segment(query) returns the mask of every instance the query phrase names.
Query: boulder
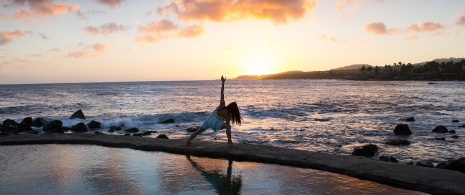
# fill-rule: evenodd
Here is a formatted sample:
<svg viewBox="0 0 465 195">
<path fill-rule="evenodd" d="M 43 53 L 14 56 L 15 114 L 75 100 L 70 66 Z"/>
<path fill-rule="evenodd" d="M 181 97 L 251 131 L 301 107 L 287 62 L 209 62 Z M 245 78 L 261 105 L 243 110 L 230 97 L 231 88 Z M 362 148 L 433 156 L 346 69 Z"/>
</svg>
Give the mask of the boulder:
<svg viewBox="0 0 465 195">
<path fill-rule="evenodd" d="M 192 126 L 185 129 L 185 130 L 189 132 L 195 132 L 198 128 L 199 130 L 200 126 Z"/>
<path fill-rule="evenodd" d="M 449 131 L 448 132 L 448 133 L 453 134 L 457 133 L 456 132 L 455 130 L 451 130 Z"/>
<path fill-rule="evenodd" d="M 33 120 L 31 126 L 37 127 L 41 127 L 45 126 L 48 122 L 42 118 L 37 118 Z"/>
<path fill-rule="evenodd" d="M 30 126 L 28 127 L 32 126 L 32 121 L 33 123 L 32 117 L 28 117 L 24 118 L 20 123 L 19 126 Z"/>
<path fill-rule="evenodd" d="M 126 129 L 125 132 L 131 133 L 135 133 L 139 132 L 139 129 L 137 128 L 129 128 L 131 129 Z"/>
<path fill-rule="evenodd" d="M 451 138 L 458 139 L 460 137 L 456 135 L 453 136 L 451 136 Z"/>
<path fill-rule="evenodd" d="M 18 123 L 15 121 L 11 119 L 7 119 L 3 121 L 2 126 L 18 126 Z"/>
<path fill-rule="evenodd" d="M 110 129 L 110 131 L 115 132 L 113 131 L 118 131 L 122 129 L 120 126 L 111 126 Z"/>
<path fill-rule="evenodd" d="M 455 119 L 450 122 L 456 123 L 461 122 L 459 120 Z"/>
<path fill-rule="evenodd" d="M 408 140 L 398 139 L 390 139 L 385 142 L 385 143 L 389 145 L 397 145 L 395 146 L 402 145 L 410 145 L 410 142 Z"/>
<path fill-rule="evenodd" d="M 58 120 L 53 120 L 43 127 L 43 131 L 47 133 L 64 133 L 64 132 L 62 128 L 62 123 L 63 125 L 62 121 Z"/>
<path fill-rule="evenodd" d="M 432 163 L 428 162 L 419 162 L 415 164 L 417 165 L 416 166 L 426 167 L 433 168 L 434 168 L 434 165 Z"/>
<path fill-rule="evenodd" d="M 131 134 L 129 133 L 125 133 L 124 136 L 131 136 Z"/>
<path fill-rule="evenodd" d="M 463 127 L 461 128 L 465 127 L 465 125 L 461 125 L 457 127 Z"/>
<path fill-rule="evenodd" d="M 394 133 L 397 135 L 408 135 L 412 134 L 412 133 L 407 124 L 400 124 L 396 125 L 396 126 L 394 130 Z"/>
<path fill-rule="evenodd" d="M 102 132 L 96 131 L 95 130 L 94 134 L 104 134 Z"/>
<path fill-rule="evenodd" d="M 463 173 L 465 173 L 465 157 L 463 158 L 462 158 L 448 162 L 447 165 L 446 165 L 441 168 L 452 170 L 457 170 Z"/>
<path fill-rule="evenodd" d="M 86 119 L 86 117 L 80 108 L 79 110 L 73 113 L 70 117 L 70 119 L 74 119 L 77 118 L 82 119 Z"/>
<path fill-rule="evenodd" d="M 175 120 L 171 118 L 166 120 L 159 122 L 164 124 L 169 123 L 175 123 Z"/>
<path fill-rule="evenodd" d="M 165 135 L 165 134 L 161 134 L 159 135 L 155 138 L 165 139 L 169 139 L 168 136 Z"/>
<path fill-rule="evenodd" d="M 358 147 L 353 150 L 352 155 L 359 156 L 372 157 L 378 151 L 378 147 L 377 146 L 372 144 L 369 144 L 362 147 Z"/>
<path fill-rule="evenodd" d="M 88 127 L 82 122 L 81 122 L 77 124 L 73 126 L 72 126 L 70 130 L 74 132 L 86 132 L 88 131 Z"/>
<path fill-rule="evenodd" d="M 392 157 L 384 156 L 382 156 L 378 158 L 380 159 L 380 160 L 388 162 L 398 163 L 398 160 L 396 158 Z"/>
<path fill-rule="evenodd" d="M 101 127 L 101 123 L 93 120 L 86 125 L 91 129 L 99 129 Z"/>
<path fill-rule="evenodd" d="M 432 132 L 441 133 L 447 133 L 448 131 L 448 130 L 445 126 L 441 125 L 436 127 L 432 130 Z"/>
<path fill-rule="evenodd" d="M 414 117 L 409 117 L 404 120 L 406 121 L 410 121 L 408 122 L 415 121 Z"/>
</svg>

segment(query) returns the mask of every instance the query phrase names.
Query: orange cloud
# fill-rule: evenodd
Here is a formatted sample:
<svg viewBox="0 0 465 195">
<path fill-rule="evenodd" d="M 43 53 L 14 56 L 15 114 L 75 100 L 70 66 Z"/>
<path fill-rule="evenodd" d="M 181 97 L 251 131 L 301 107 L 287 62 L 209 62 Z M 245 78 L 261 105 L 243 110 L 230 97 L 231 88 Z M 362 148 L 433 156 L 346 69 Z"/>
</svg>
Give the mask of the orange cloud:
<svg viewBox="0 0 465 195">
<path fill-rule="evenodd" d="M 184 21 L 202 21 L 207 20 L 216 22 L 220 22 L 228 20 L 239 20 L 253 18 L 263 20 L 269 20 L 280 24 L 300 19 L 315 8 L 317 4 L 317 0 L 171 0 L 167 5 L 158 9 L 159 13 L 176 14 L 178 18 Z"/>
<path fill-rule="evenodd" d="M 343 15 L 344 15 L 344 11 L 346 6 L 352 5 L 356 3 L 356 0 L 344 0 L 338 3 L 338 12 Z"/>
<path fill-rule="evenodd" d="M 5 45 L 12 41 L 16 38 L 24 36 L 28 33 L 22 30 L 17 30 L 15 31 L 9 31 L 11 32 L 5 31 L 0 31 L 0 46 Z"/>
<path fill-rule="evenodd" d="M 199 36 L 204 33 L 204 28 L 202 26 L 196 25 L 192 25 L 182 29 L 178 32 L 178 36 L 181 37 L 189 37 L 187 38 L 195 37 Z"/>
<path fill-rule="evenodd" d="M 70 13 L 79 10 L 81 6 L 74 4 L 57 4 L 52 0 L 5 0 L 1 6 L 8 7 L 12 6 L 15 7 L 19 7 L 14 14 L 12 18 L 19 20 L 23 20 L 35 16 L 42 17 L 46 17 L 59 14 Z"/>
<path fill-rule="evenodd" d="M 98 34 L 107 35 L 113 33 L 115 33 L 127 30 L 130 27 L 126 27 L 122 25 L 118 25 L 115 23 L 108 23 L 103 25 L 98 28 L 98 27 L 89 26 L 83 29 L 86 31 L 86 32 L 92 35 L 100 35 Z"/>
<path fill-rule="evenodd" d="M 426 22 L 424 23 L 423 23 L 419 26 L 416 24 L 411 25 L 408 29 L 412 31 L 419 32 L 435 31 L 436 30 L 442 29 L 444 28 L 441 24 L 437 23 L 430 22 Z"/>
<path fill-rule="evenodd" d="M 407 36 L 406 40 L 411 40 L 409 41 L 413 40 L 417 40 L 418 38 L 418 36 L 416 35 L 412 35 L 408 37 Z"/>
<path fill-rule="evenodd" d="M 465 26 L 465 10 L 462 11 L 462 16 L 460 17 L 456 23 L 457 25 L 461 25 Z"/>
<path fill-rule="evenodd" d="M 137 42 L 156 42 L 161 40 L 167 38 L 171 37 L 172 33 L 177 31 L 178 27 L 172 22 L 169 20 L 162 20 L 158 22 L 153 22 L 147 25 L 148 26 L 139 27 L 139 34 L 137 38 L 136 39 Z"/>
<path fill-rule="evenodd" d="M 380 22 L 375 22 L 371 23 L 365 26 L 366 30 L 375 34 L 378 35 L 388 34 L 388 32 L 384 23 Z"/>
<path fill-rule="evenodd" d="M 107 50 L 108 46 L 104 44 L 95 44 L 88 47 L 69 54 L 65 57 L 69 57 L 69 58 L 73 57 L 77 59 L 85 57 L 94 57 L 97 55 L 103 54 L 106 50 Z M 81 45 L 80 43 L 79 45 Z"/>
<path fill-rule="evenodd" d="M 338 39 L 335 37 L 324 34 L 319 37 L 321 38 L 319 39 L 324 40 L 336 43 L 348 43 L 348 41 L 346 40 L 342 40 Z"/>
<path fill-rule="evenodd" d="M 103 5 L 107 6 L 111 8 L 114 8 L 120 5 L 121 3 L 125 1 L 126 0 L 97 0 L 97 2 Z"/>
</svg>

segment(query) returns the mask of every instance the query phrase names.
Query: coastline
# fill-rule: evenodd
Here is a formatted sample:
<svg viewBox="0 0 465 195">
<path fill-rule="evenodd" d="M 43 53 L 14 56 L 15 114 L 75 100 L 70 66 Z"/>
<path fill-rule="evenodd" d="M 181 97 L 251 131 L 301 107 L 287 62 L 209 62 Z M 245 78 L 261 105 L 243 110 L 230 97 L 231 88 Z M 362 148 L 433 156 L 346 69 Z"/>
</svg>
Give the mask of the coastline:
<svg viewBox="0 0 465 195">
<path fill-rule="evenodd" d="M 27 134 L 25 135 L 16 135 L 0 136 L 0 145 L 57 144 L 86 144 L 122 148 L 130 148 L 138 150 L 151 151 L 156 151 L 180 154 L 188 154 L 196 156 L 215 158 L 226 158 L 238 161 L 247 161 L 276 164 L 314 169 L 337 173 L 361 179 L 368 180 L 400 188 L 435 194 L 462 194 L 465 190 L 465 174 L 455 171 L 434 168 L 430 168 L 373 160 L 368 158 L 355 156 L 335 155 L 306 151 L 259 145 L 253 145 L 236 143 L 237 148 L 229 148 L 226 143 L 208 142 L 194 140 L 192 146 L 185 146 L 185 139 L 161 139 L 127 136 L 120 136 L 93 134 Z"/>
</svg>

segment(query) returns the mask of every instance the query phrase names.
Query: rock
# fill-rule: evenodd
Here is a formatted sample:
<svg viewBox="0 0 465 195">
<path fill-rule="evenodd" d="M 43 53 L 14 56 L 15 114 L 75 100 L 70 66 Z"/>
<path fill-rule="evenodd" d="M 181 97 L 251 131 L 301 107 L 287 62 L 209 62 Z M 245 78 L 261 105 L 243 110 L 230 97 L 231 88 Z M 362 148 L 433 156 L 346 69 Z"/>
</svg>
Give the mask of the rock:
<svg viewBox="0 0 465 195">
<path fill-rule="evenodd" d="M 70 119 L 74 119 L 77 118 L 82 119 L 86 119 L 86 117 L 80 108 L 79 110 L 73 113 L 70 117 Z"/>
<path fill-rule="evenodd" d="M 157 133 L 159 132 L 152 130 L 147 131 L 145 132 L 150 132 L 152 134 L 153 133 Z"/>
<path fill-rule="evenodd" d="M 32 121 L 33 123 L 32 117 L 28 117 L 24 118 L 20 123 L 19 126 L 30 126 L 28 127 L 32 126 Z"/>
<path fill-rule="evenodd" d="M 131 134 L 129 133 L 125 133 L 124 136 L 131 136 Z"/>
<path fill-rule="evenodd" d="M 415 121 L 414 117 L 409 117 L 404 120 L 406 121 L 410 121 L 408 122 Z"/>
<path fill-rule="evenodd" d="M 461 128 L 465 127 L 465 125 L 461 125 L 457 127 L 463 127 Z"/>
<path fill-rule="evenodd" d="M 434 168 L 434 165 L 432 163 L 426 162 L 422 163 L 424 162 L 420 162 L 416 163 L 416 166 L 427 167 Z"/>
<path fill-rule="evenodd" d="M 370 157 L 374 156 L 374 154 L 378 151 L 378 147 L 377 146 L 372 144 L 368 144 L 360 148 L 360 147 L 355 148 L 353 152 L 352 151 L 352 155 L 359 156 L 363 156 Z"/>
<path fill-rule="evenodd" d="M 448 132 L 448 133 L 453 134 L 457 133 L 456 132 L 455 130 L 451 130 L 449 131 Z"/>
<path fill-rule="evenodd" d="M 122 128 L 118 126 L 111 126 L 110 128 L 110 132 L 112 129 L 112 132 L 121 130 Z"/>
<path fill-rule="evenodd" d="M 448 129 L 444 126 L 441 125 L 436 127 L 432 130 L 432 132 L 441 133 L 447 133 L 448 131 Z"/>
<path fill-rule="evenodd" d="M 144 131 L 146 132 L 142 132 L 133 134 L 133 136 L 145 136 L 153 134 L 149 131 Z"/>
<path fill-rule="evenodd" d="M 168 136 L 165 135 L 165 134 L 161 134 L 159 135 L 155 138 L 165 139 L 169 139 Z"/>
<path fill-rule="evenodd" d="M 389 145 L 410 145 L 410 142 L 408 140 L 398 139 L 390 139 L 385 142 L 385 143 Z"/>
<path fill-rule="evenodd" d="M 82 122 L 81 122 L 77 124 L 73 126 L 72 126 L 70 130 L 74 132 L 86 132 L 88 131 L 88 127 Z"/>
<path fill-rule="evenodd" d="M 70 127 L 64 126 L 62 127 L 63 131 L 70 131 L 72 129 Z"/>
<path fill-rule="evenodd" d="M 443 137 L 439 138 L 435 138 L 435 140 L 447 140 Z"/>
<path fill-rule="evenodd" d="M 460 137 L 456 135 L 450 137 L 456 139 Z"/>
<path fill-rule="evenodd" d="M 394 133 L 397 135 L 408 135 L 412 134 L 412 133 L 407 124 L 400 124 L 396 125 L 396 126 L 394 130 Z"/>
<path fill-rule="evenodd" d="M 62 121 L 58 120 L 54 120 L 48 123 L 48 124 L 44 126 L 43 131 L 49 133 L 64 133 L 63 129 L 62 128 L 62 123 L 63 125 Z"/>
<path fill-rule="evenodd" d="M 16 121 L 9 119 L 7 119 L 3 121 L 2 126 L 11 126 L 9 127 L 14 126 L 18 126 L 18 123 Z"/>
<path fill-rule="evenodd" d="M 37 127 L 41 127 L 45 126 L 48 122 L 42 118 L 37 118 L 33 120 L 31 126 Z"/>
<path fill-rule="evenodd" d="M 115 130 L 111 129 L 110 128 L 109 132 L 115 132 Z"/>
<path fill-rule="evenodd" d="M 96 131 L 95 130 L 94 134 L 104 134 L 102 132 Z"/>
<path fill-rule="evenodd" d="M 393 157 L 382 156 L 378 158 L 380 159 L 380 160 L 388 162 L 398 163 L 398 160 L 397 159 Z"/>
<path fill-rule="evenodd" d="M 453 170 L 457 170 L 463 173 L 465 173 L 465 158 L 459 158 L 461 159 L 454 160 L 448 163 L 443 167 L 444 169 Z"/>
<path fill-rule="evenodd" d="M 185 130 L 189 132 L 194 132 L 198 129 L 199 129 L 200 126 L 192 126 L 185 129 Z"/>
<path fill-rule="evenodd" d="M 455 119 L 450 122 L 456 123 L 461 122 L 459 120 Z"/>
<path fill-rule="evenodd" d="M 159 122 L 164 124 L 169 123 L 175 123 L 175 120 L 171 118 L 166 120 Z"/>
<path fill-rule="evenodd" d="M 137 128 L 129 128 L 131 129 L 126 129 L 125 132 L 134 133 L 139 132 L 139 129 Z"/>
<path fill-rule="evenodd" d="M 443 169 L 447 164 L 447 162 L 440 162 L 442 163 L 438 163 L 435 167 L 435 168 L 439 168 Z"/>
<path fill-rule="evenodd" d="M 91 129 L 99 129 L 101 127 L 101 123 L 93 120 L 86 125 Z"/>
</svg>

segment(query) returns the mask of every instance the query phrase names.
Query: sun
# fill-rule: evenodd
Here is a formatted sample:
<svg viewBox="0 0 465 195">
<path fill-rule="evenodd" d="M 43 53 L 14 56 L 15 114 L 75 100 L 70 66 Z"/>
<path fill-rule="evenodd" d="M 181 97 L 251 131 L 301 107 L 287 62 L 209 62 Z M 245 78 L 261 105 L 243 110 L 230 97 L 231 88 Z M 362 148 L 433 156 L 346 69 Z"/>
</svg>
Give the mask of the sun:
<svg viewBox="0 0 465 195">
<path fill-rule="evenodd" d="M 265 75 L 275 73 L 276 69 L 276 63 L 270 58 L 266 56 L 262 56 L 257 55 L 253 56 L 252 56 L 245 61 L 243 65 L 244 65 L 244 71 L 246 75 Z"/>
</svg>

